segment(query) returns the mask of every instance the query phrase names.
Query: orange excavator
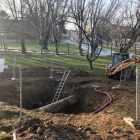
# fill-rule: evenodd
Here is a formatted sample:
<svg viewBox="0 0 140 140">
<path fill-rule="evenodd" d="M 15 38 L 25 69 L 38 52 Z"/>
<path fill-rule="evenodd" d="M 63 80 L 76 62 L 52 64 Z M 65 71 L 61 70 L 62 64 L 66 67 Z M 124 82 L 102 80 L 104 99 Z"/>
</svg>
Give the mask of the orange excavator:
<svg viewBox="0 0 140 140">
<path fill-rule="evenodd" d="M 105 74 L 106 78 L 108 76 L 109 78 L 113 78 L 115 76 L 120 76 L 121 73 L 123 78 L 124 77 L 125 79 L 129 79 L 130 77 L 134 77 L 136 76 L 135 71 L 136 67 L 135 69 L 135 65 L 133 69 L 131 66 L 131 65 L 136 64 L 136 63 L 140 65 L 140 58 L 138 56 L 134 55 L 133 58 L 129 58 L 129 53 L 114 53 L 113 60 L 112 64 L 106 64 L 106 69 Z"/>
</svg>

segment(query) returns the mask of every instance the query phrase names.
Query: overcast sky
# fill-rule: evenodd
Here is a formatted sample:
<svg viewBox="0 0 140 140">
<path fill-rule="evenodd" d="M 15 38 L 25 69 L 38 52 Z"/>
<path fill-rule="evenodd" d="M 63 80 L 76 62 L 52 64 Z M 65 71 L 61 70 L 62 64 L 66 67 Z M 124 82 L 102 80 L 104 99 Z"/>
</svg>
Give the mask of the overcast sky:
<svg viewBox="0 0 140 140">
<path fill-rule="evenodd" d="M 71 23 L 69 23 L 66 25 L 66 29 L 71 30 L 75 30 L 75 25 Z"/>
</svg>

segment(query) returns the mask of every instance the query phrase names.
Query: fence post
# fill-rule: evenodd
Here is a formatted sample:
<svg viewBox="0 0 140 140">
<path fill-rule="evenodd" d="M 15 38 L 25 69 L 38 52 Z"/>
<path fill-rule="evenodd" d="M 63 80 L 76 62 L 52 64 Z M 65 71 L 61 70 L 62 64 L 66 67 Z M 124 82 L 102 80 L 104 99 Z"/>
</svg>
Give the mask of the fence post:
<svg viewBox="0 0 140 140">
<path fill-rule="evenodd" d="M 15 69 L 16 61 L 16 57 L 14 57 L 14 61 L 13 72 L 13 78 L 15 78 Z"/>
<path fill-rule="evenodd" d="M 53 78 L 53 60 L 51 60 L 51 74 L 49 78 Z"/>
<path fill-rule="evenodd" d="M 22 116 L 22 68 L 20 64 L 20 119 Z"/>
<path fill-rule="evenodd" d="M 136 119 L 138 122 L 138 106 L 139 100 L 138 96 L 139 98 L 138 93 L 139 95 L 138 86 L 138 82 L 139 78 L 138 71 L 138 67 L 136 67 Z"/>
</svg>

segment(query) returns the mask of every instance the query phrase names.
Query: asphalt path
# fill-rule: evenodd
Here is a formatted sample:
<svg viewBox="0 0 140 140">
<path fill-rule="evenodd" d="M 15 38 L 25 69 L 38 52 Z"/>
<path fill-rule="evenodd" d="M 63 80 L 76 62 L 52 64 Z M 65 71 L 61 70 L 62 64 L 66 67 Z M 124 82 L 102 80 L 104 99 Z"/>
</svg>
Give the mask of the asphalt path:
<svg viewBox="0 0 140 140">
<path fill-rule="evenodd" d="M 111 55 L 111 51 L 106 49 L 102 49 L 100 55 L 101 56 L 107 56 Z M 86 51 L 88 51 L 88 45 L 83 43 L 82 45 L 82 49 Z M 73 40 L 70 40 L 69 43 L 72 44 L 78 45 L 77 41 Z M 100 47 L 98 47 L 95 53 L 96 54 L 100 51 Z M 89 47 L 89 52 L 91 52 L 90 45 Z M 113 51 L 112 50 L 112 54 L 117 52 Z"/>
<path fill-rule="evenodd" d="M 107 56 L 111 55 L 111 50 L 106 49 L 102 49 L 100 55 L 101 56 Z M 82 49 L 86 51 L 88 51 L 88 45 L 86 44 L 82 44 Z M 74 40 L 70 40 L 69 43 L 72 44 L 78 45 L 78 42 Z M 132 56 L 136 54 L 135 53 L 129 53 L 129 57 L 132 58 L 134 57 Z M 100 47 L 99 46 L 95 53 L 96 54 L 100 51 Z M 112 55 L 113 53 L 117 53 L 118 52 L 112 51 Z M 89 48 L 89 52 L 91 52 L 90 47 Z M 136 55 L 139 57 L 140 57 L 140 55 Z"/>
</svg>

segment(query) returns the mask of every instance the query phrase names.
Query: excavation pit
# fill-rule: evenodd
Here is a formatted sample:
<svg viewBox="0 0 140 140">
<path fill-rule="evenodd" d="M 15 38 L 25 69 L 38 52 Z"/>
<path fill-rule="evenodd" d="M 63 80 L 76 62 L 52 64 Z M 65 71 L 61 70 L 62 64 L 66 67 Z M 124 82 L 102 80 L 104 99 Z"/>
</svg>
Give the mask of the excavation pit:
<svg viewBox="0 0 140 140">
<path fill-rule="evenodd" d="M 22 70 L 22 74 L 23 78 L 22 79 L 23 83 L 22 84 L 22 88 L 23 108 L 30 110 L 32 109 L 31 103 L 32 104 L 33 102 L 40 101 L 41 102 L 43 106 L 50 104 L 52 101 L 56 92 L 60 82 L 63 75 L 64 69 L 58 69 L 58 68 L 53 70 L 53 78 L 50 79 L 50 68 L 42 67 L 36 67 L 34 68 L 25 68 Z M 93 80 L 91 75 L 83 71 L 73 70 L 72 70 L 64 86 L 61 94 L 59 100 L 63 99 L 72 95 L 76 96 L 77 99 L 78 97 L 78 102 L 71 106 L 59 111 L 59 113 L 73 114 L 86 113 L 90 113 L 94 111 L 99 108 L 108 101 L 108 98 L 104 95 L 102 95 L 96 92 L 92 86 L 94 80 Z M 0 98 L 1 101 L 9 103 L 11 105 L 15 105 L 20 106 L 19 93 L 20 93 L 19 89 L 20 85 L 18 80 L 17 81 L 13 81 L 11 80 L 12 74 L 12 69 L 7 69 L 4 73 L 0 75 L 1 77 L 1 91 L 0 91 L 2 95 Z M 20 79 L 19 78 L 19 71 L 20 70 L 16 69 L 16 79 Z"/>
</svg>

